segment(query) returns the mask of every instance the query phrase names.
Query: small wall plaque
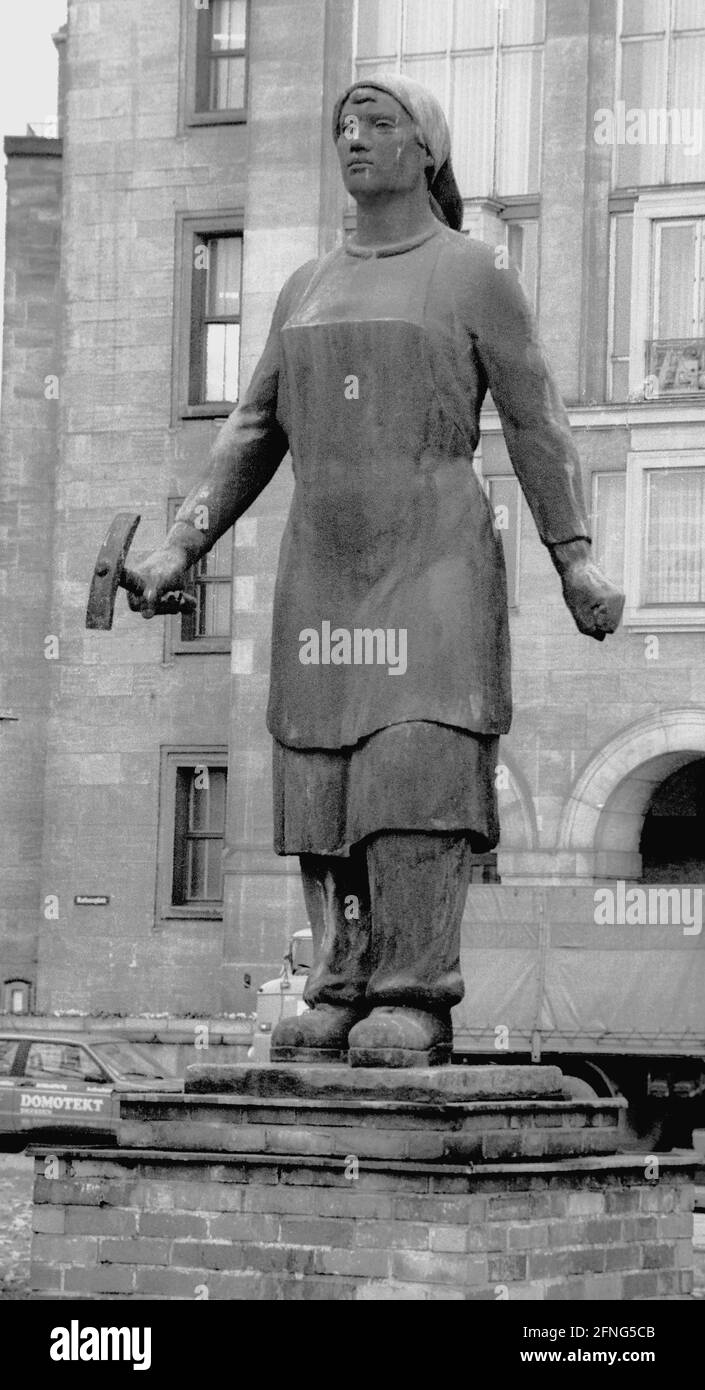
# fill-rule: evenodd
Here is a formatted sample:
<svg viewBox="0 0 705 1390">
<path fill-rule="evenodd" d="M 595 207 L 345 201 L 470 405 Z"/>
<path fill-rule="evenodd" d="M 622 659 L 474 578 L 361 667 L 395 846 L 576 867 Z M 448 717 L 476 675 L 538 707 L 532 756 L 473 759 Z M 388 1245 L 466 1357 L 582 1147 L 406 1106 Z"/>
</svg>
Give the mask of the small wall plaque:
<svg viewBox="0 0 705 1390">
<path fill-rule="evenodd" d="M 76 905 L 89 906 L 101 906 L 108 905 L 110 900 L 109 895 L 101 895 L 96 894 L 92 895 L 77 895 L 73 898 Z"/>
</svg>

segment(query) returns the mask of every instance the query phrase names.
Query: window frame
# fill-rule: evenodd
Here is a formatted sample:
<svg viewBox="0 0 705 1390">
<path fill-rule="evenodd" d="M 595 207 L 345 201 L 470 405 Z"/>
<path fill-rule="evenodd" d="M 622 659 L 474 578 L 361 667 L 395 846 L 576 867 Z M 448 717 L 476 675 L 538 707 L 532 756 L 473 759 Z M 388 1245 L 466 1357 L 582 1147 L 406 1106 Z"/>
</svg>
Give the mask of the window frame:
<svg viewBox="0 0 705 1390">
<path fill-rule="evenodd" d="M 665 225 L 671 227 L 678 225 L 696 228 L 698 268 L 693 278 L 691 313 L 693 319 L 699 317 L 703 321 L 703 272 L 702 268 L 703 252 L 703 240 L 705 229 L 705 218 L 680 215 L 671 219 L 659 219 L 654 222 L 654 233 L 652 265 L 652 297 L 650 323 L 655 335 L 655 340 L 663 340 L 659 318 L 661 282 L 663 273 L 663 234 Z M 701 322 L 701 336 L 705 335 L 705 322 Z"/>
<path fill-rule="evenodd" d="M 627 389 L 624 403 L 633 399 L 631 374 L 632 352 L 631 332 L 632 314 L 632 300 L 634 273 L 634 201 L 630 199 L 623 202 L 617 202 L 609 207 L 609 234 L 608 302 L 606 370 L 606 399 L 608 403 L 622 403 L 622 398 L 615 394 L 615 367 L 617 363 L 626 363 L 627 371 Z M 617 253 L 618 219 L 630 219 L 631 248 L 630 267 L 631 286 L 630 291 L 630 340 L 627 354 L 615 354 L 615 315 L 618 291 L 617 278 Z"/>
<path fill-rule="evenodd" d="M 540 201 L 533 198 L 518 197 L 504 200 L 500 218 L 505 227 L 505 244 L 509 252 L 510 228 L 518 225 L 523 233 L 529 229 L 536 228 L 535 264 L 533 276 L 529 279 L 528 268 L 525 263 L 517 267 L 523 289 L 536 318 L 538 318 L 541 276 L 541 234 Z"/>
<path fill-rule="evenodd" d="M 9 977 L 2 982 L 2 998 L 0 1004 L 0 1014 L 6 1014 L 17 1017 L 31 1013 L 32 995 L 32 982 L 24 977 Z M 17 990 L 21 990 L 23 994 L 24 1007 L 19 1010 L 11 1009 L 12 995 Z"/>
<path fill-rule="evenodd" d="M 515 44 L 503 44 L 503 28 L 506 0 L 495 0 L 496 24 L 492 49 L 454 49 L 452 44 L 454 8 L 450 11 L 449 40 L 444 52 L 439 49 L 431 53 L 404 54 L 404 0 L 399 0 L 399 14 L 396 39 L 396 53 L 392 59 L 389 55 L 361 58 L 357 57 L 357 40 L 359 24 L 359 0 L 354 0 L 352 36 L 352 80 L 357 81 L 365 70 L 384 62 L 390 71 L 401 73 L 405 56 L 417 59 L 439 57 L 445 62 L 445 93 L 442 104 L 450 123 L 452 106 L 452 61 L 454 57 L 485 51 L 493 53 L 492 108 L 491 122 L 493 134 L 490 187 L 476 192 L 464 200 L 468 203 L 484 198 L 507 200 L 512 196 L 534 202 L 540 194 L 542 183 L 542 171 L 545 77 L 545 64 L 542 60 L 538 118 L 536 188 L 521 194 L 510 195 L 497 187 L 500 135 L 500 119 L 503 79 L 502 52 L 537 50 L 544 59 L 548 25 L 548 0 L 544 6 L 544 27 L 542 40 Z M 467 0 L 453 0 L 453 6 Z"/>
<path fill-rule="evenodd" d="M 626 538 L 626 468 L 622 466 L 610 466 L 608 460 L 594 466 L 589 473 L 590 529 L 592 539 L 593 559 L 612 582 L 622 589 L 626 589 L 625 572 Z M 624 502 L 621 519 L 622 538 L 621 559 L 618 572 L 613 572 L 607 567 L 606 558 L 598 549 L 595 538 L 598 530 L 599 496 L 600 480 L 607 477 L 624 479 Z"/>
<path fill-rule="evenodd" d="M 666 0 L 668 8 L 664 30 L 650 30 L 631 35 L 623 35 L 624 0 L 618 0 L 616 8 L 616 52 L 614 98 L 613 110 L 617 112 L 617 102 L 627 102 L 622 93 L 623 64 L 625 46 L 642 41 L 647 37 L 658 39 L 662 46 L 663 92 L 663 103 L 655 109 L 673 110 L 673 94 L 674 70 L 671 61 L 675 34 L 687 35 L 705 33 L 705 25 L 693 29 L 677 30 L 673 22 L 673 9 L 675 0 Z M 631 185 L 621 184 L 618 180 L 620 147 L 615 141 L 612 152 L 611 183 L 612 188 L 669 186 L 671 172 L 672 144 L 668 141 L 662 145 L 663 161 L 659 180 L 650 179 L 648 184 Z M 693 181 L 694 187 L 701 181 Z"/>
<path fill-rule="evenodd" d="M 48 1078 L 47 1084 L 51 1083 L 52 1079 L 77 1084 L 89 1084 L 103 1081 L 108 1083 L 113 1080 L 87 1047 L 70 1039 L 60 1040 L 53 1037 L 42 1038 L 34 1037 L 29 1042 L 24 1059 L 23 1076 L 40 1084 L 44 1075 Z M 31 1071 L 28 1066 L 32 1049 L 38 1047 L 52 1047 L 75 1051 L 78 1055 L 80 1071 L 65 1065 L 54 1070 L 45 1068 Z M 102 1071 L 102 1076 L 96 1075 Z"/>
<path fill-rule="evenodd" d="M 183 124 L 187 128 L 225 125 L 237 125 L 246 123 L 248 118 L 250 63 L 249 59 L 251 32 L 252 10 L 251 0 L 247 0 L 246 27 L 246 42 L 243 50 L 233 50 L 230 56 L 243 56 L 245 61 L 244 106 L 219 110 L 198 110 L 197 96 L 199 80 L 199 66 L 205 56 L 202 47 L 203 16 L 211 14 L 210 5 L 197 7 L 195 0 L 182 0 L 183 10 L 183 31 L 185 35 L 184 90 L 185 94 Z"/>
<path fill-rule="evenodd" d="M 701 632 L 705 626 L 705 605 L 687 605 L 667 604 L 655 606 L 639 605 L 642 583 L 642 555 L 646 518 L 646 473 L 653 469 L 697 467 L 705 471 L 705 449 L 673 450 L 660 450 L 629 452 L 627 456 L 625 518 L 625 549 L 624 566 L 626 597 L 623 622 L 625 628 L 649 631 L 665 631 L 669 630 Z"/>
<path fill-rule="evenodd" d="M 183 628 L 187 619 L 182 615 L 167 615 L 165 626 L 165 643 L 164 660 L 168 661 L 175 656 L 230 654 L 232 642 L 232 596 L 231 598 L 231 629 L 229 635 L 205 635 L 188 638 L 183 637 Z M 174 523 L 177 511 L 184 500 L 183 496 L 170 496 L 167 500 L 167 527 L 170 528 Z M 211 582 L 228 583 L 232 594 L 234 567 L 234 527 L 230 530 L 231 555 L 230 576 L 211 580 Z M 197 581 L 194 572 L 194 566 L 188 572 L 189 580 L 188 591 L 194 594 Z"/>
<path fill-rule="evenodd" d="M 11 1048 L 14 1046 L 14 1052 L 7 1070 L 3 1070 L 0 1064 L 0 1077 L 5 1078 L 10 1078 L 21 1074 L 19 1068 L 19 1061 L 22 1050 L 22 1039 L 19 1035 L 15 1038 L 11 1038 L 6 1035 L 0 1038 L 0 1048 L 6 1044 Z"/>
<path fill-rule="evenodd" d="M 654 316 L 656 223 L 691 218 L 705 218 L 705 186 L 641 194 L 635 201 L 632 273 L 629 390 L 630 400 L 643 400 L 645 383 L 649 377 L 646 344 L 652 342 L 651 333 Z M 648 395 L 646 399 L 657 399 L 661 402 L 686 402 L 691 405 L 705 405 L 705 392 L 669 392 L 663 395 Z"/>
<path fill-rule="evenodd" d="M 193 317 L 195 253 L 199 239 L 228 235 L 240 237 L 242 245 L 242 265 L 244 265 L 245 242 L 244 235 L 244 213 L 241 208 L 221 212 L 205 211 L 201 213 L 181 212 L 177 214 L 175 264 L 176 271 L 175 302 L 172 425 L 184 419 L 226 420 L 238 402 L 210 402 L 190 404 L 193 363 L 193 342 L 194 328 Z M 242 328 L 242 275 L 241 271 L 241 297 L 239 321 Z M 242 343 L 242 331 L 240 337 L 240 350 Z"/>
<path fill-rule="evenodd" d="M 158 925 L 180 920 L 222 922 L 224 913 L 224 903 L 194 903 L 178 904 L 173 902 L 174 861 L 175 857 L 177 769 L 204 766 L 211 768 L 225 768 L 227 780 L 228 758 L 228 747 L 190 745 L 186 746 L 165 745 L 160 748 L 160 791 L 156 899 L 156 916 Z M 227 806 L 228 788 L 226 779 L 226 806 L 224 832 L 224 848 L 227 823 Z"/>
</svg>

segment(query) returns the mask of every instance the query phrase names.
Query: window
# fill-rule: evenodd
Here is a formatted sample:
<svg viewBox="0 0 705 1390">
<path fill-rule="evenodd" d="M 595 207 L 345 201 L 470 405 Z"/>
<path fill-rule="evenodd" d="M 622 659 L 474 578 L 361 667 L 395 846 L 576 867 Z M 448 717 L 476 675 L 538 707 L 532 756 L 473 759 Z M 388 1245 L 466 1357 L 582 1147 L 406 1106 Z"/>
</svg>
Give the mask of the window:
<svg viewBox="0 0 705 1390">
<path fill-rule="evenodd" d="M 514 476 L 494 476 L 490 475 L 485 478 L 485 489 L 494 515 L 495 527 L 501 539 L 504 553 L 507 584 L 508 602 L 510 607 L 516 607 L 518 602 L 518 586 L 521 496 L 518 481 Z"/>
<path fill-rule="evenodd" d="M 222 918 L 223 889 L 222 862 L 224 841 L 227 776 L 227 754 L 226 750 L 170 749 L 162 749 L 161 803 L 162 812 L 160 816 L 158 898 L 161 918 Z"/>
<path fill-rule="evenodd" d="M 27 980 L 13 979 L 5 982 L 3 988 L 3 997 L 2 1008 L 5 1013 L 21 1014 L 29 1012 L 30 1002 L 30 984 Z"/>
<path fill-rule="evenodd" d="M 454 169 L 464 197 L 532 194 L 538 192 L 545 8 L 543 0 L 441 0 L 357 0 L 356 76 L 360 77 L 397 70 L 425 84 L 438 97 L 448 115 L 452 132 Z"/>
<path fill-rule="evenodd" d="M 242 254 L 242 220 L 240 214 L 182 215 L 177 220 L 177 263 L 180 267 L 181 288 L 177 299 L 175 335 L 178 370 L 176 382 L 176 416 L 227 417 L 237 402 L 239 390 Z"/>
<path fill-rule="evenodd" d="M 211 124 L 242 121 L 246 118 L 247 94 L 247 58 L 248 0 L 187 0 L 190 12 L 188 16 L 190 47 L 196 50 L 191 66 L 192 108 L 189 114 L 189 124 Z"/>
<path fill-rule="evenodd" d="M 94 1044 L 102 1062 L 106 1062 L 116 1072 L 124 1077 L 141 1077 L 147 1079 L 165 1079 L 165 1072 L 160 1064 L 154 1064 L 149 1056 L 134 1044 L 123 1041 L 104 1041 L 100 1038 Z"/>
<path fill-rule="evenodd" d="M 700 466 L 687 468 L 652 467 L 644 471 L 645 503 L 644 563 L 641 590 L 641 602 L 646 605 L 683 604 L 705 606 L 705 458 Z"/>
<path fill-rule="evenodd" d="M 16 1055 L 18 1046 L 18 1042 L 13 1040 L 0 1039 L 0 1076 L 9 1076 L 12 1070 Z"/>
<path fill-rule="evenodd" d="M 702 181 L 705 177 L 705 154 L 702 123 L 705 104 L 705 10 L 701 0 L 621 0 L 619 19 L 620 32 L 618 98 L 616 126 L 616 180 L 619 187 Z"/>
<path fill-rule="evenodd" d="M 647 352 L 647 374 L 654 379 L 654 393 L 660 396 L 705 393 L 705 217 L 654 221 L 651 321 L 651 331 Z"/>
<path fill-rule="evenodd" d="M 626 537 L 626 572 L 627 606 L 625 610 L 625 623 L 653 627 L 699 628 L 705 621 L 705 453 L 683 451 L 671 454 L 642 453 L 629 455 L 627 473 L 626 515 L 629 520 Z"/>
<path fill-rule="evenodd" d="M 167 654 L 229 652 L 231 642 L 232 563 L 233 533 L 230 529 L 189 573 L 189 591 L 197 598 L 195 611 L 168 618 Z M 170 498 L 168 506 L 168 526 L 172 525 L 183 498 Z"/>
<path fill-rule="evenodd" d="M 196 767 L 178 767 L 176 773 L 176 791 L 174 848 L 173 903 L 179 905 L 190 904 L 222 903 L 222 856 L 225 820 L 226 769 L 201 765 Z"/>
<path fill-rule="evenodd" d="M 190 360 L 189 405 L 233 405 L 238 397 L 242 239 L 239 235 L 212 236 L 201 234 L 195 238 L 192 285 L 191 354 Z"/>
<path fill-rule="evenodd" d="M 76 1045 L 51 1041 L 38 1041 L 31 1044 L 28 1050 L 25 1071 L 26 1076 L 41 1079 L 49 1077 L 73 1080 L 101 1080 L 105 1079 L 96 1061 L 82 1048 Z"/>
<path fill-rule="evenodd" d="M 682 190 L 667 194 L 644 194 L 636 201 L 634 214 L 633 267 L 630 306 L 630 393 L 637 399 L 705 397 L 705 193 L 701 190 Z"/>
</svg>

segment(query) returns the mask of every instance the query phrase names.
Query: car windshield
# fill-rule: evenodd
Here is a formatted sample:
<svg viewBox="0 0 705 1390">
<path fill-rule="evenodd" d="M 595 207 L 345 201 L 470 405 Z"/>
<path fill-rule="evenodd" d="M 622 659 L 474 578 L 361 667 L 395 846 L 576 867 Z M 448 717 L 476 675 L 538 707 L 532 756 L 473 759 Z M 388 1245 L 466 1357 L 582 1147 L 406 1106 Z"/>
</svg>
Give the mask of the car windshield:
<svg viewBox="0 0 705 1390">
<path fill-rule="evenodd" d="M 170 1074 L 164 1068 L 154 1064 L 149 1056 L 133 1043 L 102 1041 L 92 1045 L 96 1053 L 123 1077 L 136 1077 L 158 1080 L 170 1079 Z"/>
</svg>

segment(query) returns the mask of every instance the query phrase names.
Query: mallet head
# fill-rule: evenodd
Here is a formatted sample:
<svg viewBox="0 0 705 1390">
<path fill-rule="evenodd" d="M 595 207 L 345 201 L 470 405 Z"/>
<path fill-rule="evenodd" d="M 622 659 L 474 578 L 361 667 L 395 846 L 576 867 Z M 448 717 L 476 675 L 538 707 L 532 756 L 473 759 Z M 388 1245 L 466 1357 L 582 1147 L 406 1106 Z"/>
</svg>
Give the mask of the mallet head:
<svg viewBox="0 0 705 1390">
<path fill-rule="evenodd" d="M 122 581 L 125 560 L 140 519 L 140 514 L 119 513 L 114 519 L 99 552 L 90 588 L 86 614 L 86 629 L 109 630 L 112 626 L 116 592 Z"/>
</svg>

